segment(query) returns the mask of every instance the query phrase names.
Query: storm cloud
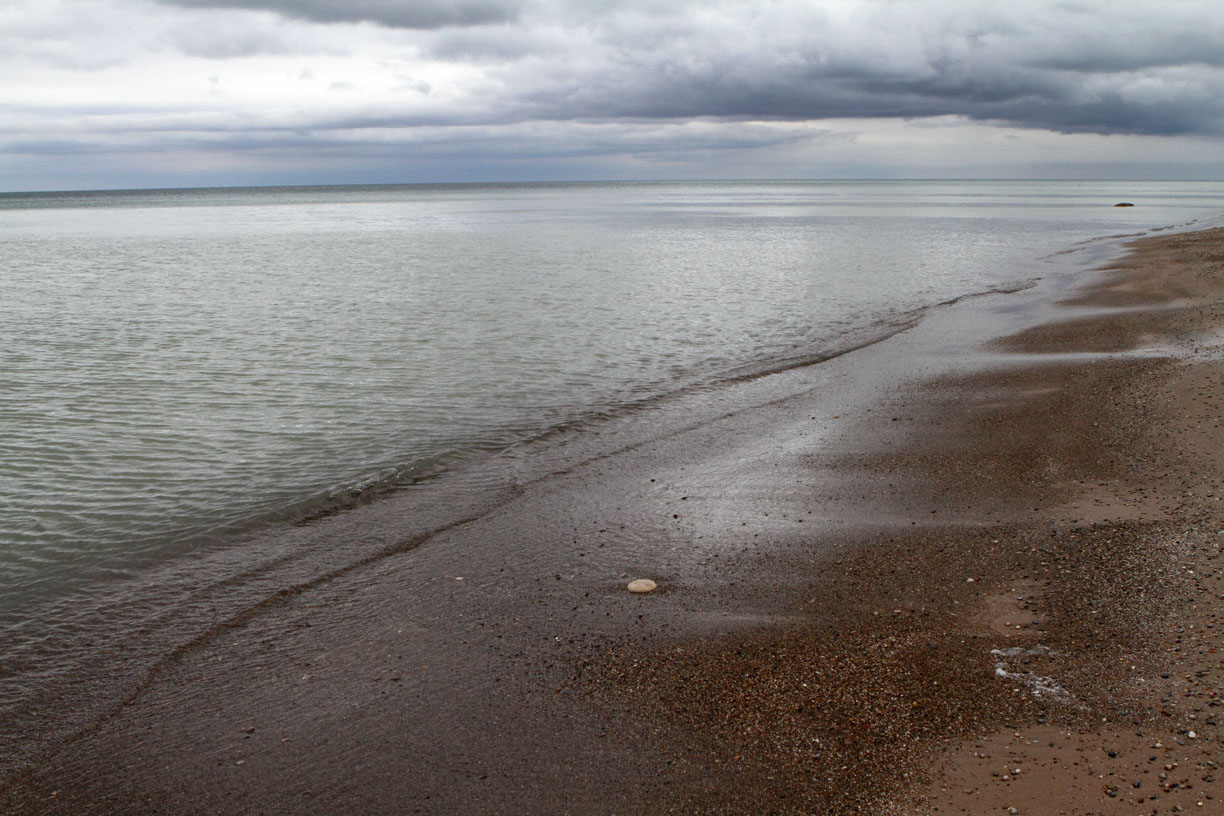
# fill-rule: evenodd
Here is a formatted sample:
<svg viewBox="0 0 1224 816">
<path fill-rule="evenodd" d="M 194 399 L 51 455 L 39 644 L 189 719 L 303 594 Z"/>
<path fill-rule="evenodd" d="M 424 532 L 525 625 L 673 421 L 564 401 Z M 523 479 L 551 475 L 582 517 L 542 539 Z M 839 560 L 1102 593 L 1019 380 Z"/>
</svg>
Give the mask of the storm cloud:
<svg viewBox="0 0 1224 816">
<path fill-rule="evenodd" d="M 1138 162 L 1152 147 L 1145 139 L 1181 139 L 1176 149 L 1214 156 L 1224 137 L 1224 7 L 1197 0 L 1168 0 L 1156 12 L 1147 2 L 1013 2 L 1005 5 L 946 0 L 706 1 L 654 0 L 423 0 L 15 0 L 0 10 L 0 67 L 7 79 L 0 96 L 0 152 L 37 156 L 61 155 L 80 144 L 81 154 L 185 151 L 244 168 L 252 149 L 282 144 L 306 163 L 311 145 L 362 166 L 368 161 L 418 174 L 425 160 L 496 168 L 499 154 L 510 164 L 530 162 L 535 131 L 539 175 L 555 157 L 603 157 L 589 167 L 601 173 L 618 160 L 627 174 L 646 161 L 696 163 L 721 151 L 755 173 L 770 154 L 782 169 L 805 155 L 823 169 L 836 154 L 852 169 L 879 159 L 870 144 L 908 133 L 914 138 L 914 167 L 923 163 L 918 147 L 943 157 L 926 135 L 895 127 L 938 119 L 949 149 L 969 133 L 991 143 L 1001 165 L 1035 159 L 1008 142 L 989 139 L 989 128 L 1014 138 L 1029 131 L 1059 159 L 1055 134 L 1129 139 Z M 1062 141 L 1075 157 L 1086 155 L 1078 138 Z M 706 174 L 729 168 L 721 159 Z"/>
<path fill-rule="evenodd" d="M 724 4 L 719 11 L 692 15 L 609 13 L 596 26 L 577 24 L 569 32 L 574 47 L 563 63 L 526 59 L 498 67 L 496 74 L 508 89 L 506 109 L 546 118 L 631 117 L 705 117 L 798 120 L 959 115 L 972 119 L 1069 132 L 1160 134 L 1221 134 L 1224 121 L 1224 15 L 1203 5 L 1168 8 L 1155 18 L 1136 5 L 1109 4 L 1109 13 L 1068 5 L 1010 4 L 1004 13 L 985 4 L 862 3 L 838 15 L 800 4 L 772 4 L 764 12 L 745 4 Z M 449 49 L 475 33 L 463 32 L 441 39 Z"/>
</svg>

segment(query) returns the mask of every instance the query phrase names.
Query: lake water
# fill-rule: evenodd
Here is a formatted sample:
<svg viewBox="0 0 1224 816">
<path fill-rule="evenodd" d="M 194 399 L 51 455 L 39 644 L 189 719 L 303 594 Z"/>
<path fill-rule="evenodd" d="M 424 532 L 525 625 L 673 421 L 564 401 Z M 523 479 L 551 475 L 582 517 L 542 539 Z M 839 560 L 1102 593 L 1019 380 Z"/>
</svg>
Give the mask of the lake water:
<svg viewBox="0 0 1224 816">
<path fill-rule="evenodd" d="M 0 624 L 23 617 L 30 603 L 121 576 L 255 525 L 288 521 L 445 470 L 455 463 L 626 404 L 826 355 L 873 336 L 912 311 L 972 292 L 1011 286 L 1067 263 L 1059 253 L 1094 237 L 1219 218 L 1224 209 L 1224 185 L 1201 183 L 965 182 L 726 183 L 397 186 L 23 194 L 0 196 L 0 580 Z"/>
</svg>

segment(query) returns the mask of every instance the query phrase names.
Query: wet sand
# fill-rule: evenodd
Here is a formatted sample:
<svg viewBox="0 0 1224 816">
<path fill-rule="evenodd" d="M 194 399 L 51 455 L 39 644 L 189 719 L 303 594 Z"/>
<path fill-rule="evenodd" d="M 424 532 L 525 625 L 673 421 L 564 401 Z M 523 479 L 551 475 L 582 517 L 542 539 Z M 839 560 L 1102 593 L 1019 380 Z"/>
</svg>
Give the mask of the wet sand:
<svg viewBox="0 0 1224 816">
<path fill-rule="evenodd" d="M 1219 420 L 1224 398 L 1224 230 L 1141 240 L 1127 257 L 1051 307 L 1049 290 L 979 299 L 939 311 L 899 336 L 841 357 L 707 396 L 700 419 L 548 469 L 534 470 L 496 504 L 438 532 L 296 590 L 281 592 L 170 651 L 108 710 L 2 783 L 0 810 L 7 813 L 1008 813 L 1213 812 L 1224 800 L 1218 776 L 1222 666 L 1218 616 L 1224 600 L 1220 494 L 1224 449 Z M 630 595 L 623 585 L 641 576 L 660 583 L 651 595 Z M 344 522 L 323 520 L 315 535 L 345 535 Z"/>
<path fill-rule="evenodd" d="M 1021 671 L 1060 678 L 1072 696 L 1036 716 L 1015 716 L 970 735 L 937 754 L 930 779 L 907 803 L 907 812 L 1082 814 L 1212 812 L 1224 810 L 1224 784 L 1219 775 L 1224 663 L 1220 629 L 1224 626 L 1224 513 L 1220 505 L 1224 474 L 1224 363 L 1221 359 L 1224 269 L 1224 233 L 1215 230 L 1142 242 L 1098 284 L 1067 300 L 1067 306 L 1103 310 L 1091 317 L 1053 323 L 1013 336 L 1000 345 L 1021 351 L 1142 350 L 1154 360 L 1125 364 L 1104 388 L 1095 384 L 1105 367 L 1093 364 L 1074 388 L 1104 398 L 1113 432 L 1125 431 L 1105 465 L 1075 482 L 1047 514 L 1067 538 L 1093 539 L 1101 563 L 1086 569 L 1079 555 L 1050 575 L 1033 591 L 1010 593 L 1004 615 L 1014 621 L 1019 607 L 1036 613 L 1013 638 L 1050 647 Z M 1046 454 L 1059 465 L 1067 459 L 1058 446 Z"/>
</svg>

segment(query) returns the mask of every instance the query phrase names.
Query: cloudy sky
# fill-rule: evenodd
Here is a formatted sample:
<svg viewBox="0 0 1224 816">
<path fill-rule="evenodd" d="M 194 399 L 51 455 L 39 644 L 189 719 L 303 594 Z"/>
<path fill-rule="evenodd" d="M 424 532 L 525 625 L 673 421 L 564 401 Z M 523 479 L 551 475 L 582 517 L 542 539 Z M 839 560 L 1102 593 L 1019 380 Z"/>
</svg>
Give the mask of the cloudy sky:
<svg viewBox="0 0 1224 816">
<path fill-rule="evenodd" d="M 1224 5 L 1216 0 L 753 0 L 0 0 L 0 191 L 164 186 L 555 179 L 977 177 L 1224 178 Z"/>
</svg>

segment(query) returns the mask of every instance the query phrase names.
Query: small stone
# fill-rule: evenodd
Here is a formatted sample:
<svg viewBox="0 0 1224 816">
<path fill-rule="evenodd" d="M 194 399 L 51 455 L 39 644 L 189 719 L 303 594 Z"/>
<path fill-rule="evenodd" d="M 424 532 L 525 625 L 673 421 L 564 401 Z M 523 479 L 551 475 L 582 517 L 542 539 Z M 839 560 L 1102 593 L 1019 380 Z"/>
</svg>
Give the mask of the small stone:
<svg viewBox="0 0 1224 816">
<path fill-rule="evenodd" d="M 626 588 L 629 592 L 641 594 L 652 592 L 657 588 L 657 584 L 653 580 L 647 579 L 637 579 L 630 582 Z"/>
<path fill-rule="evenodd" d="M 1192 730 L 1188 732 L 1187 736 L 1192 739 L 1196 738 L 1197 736 L 1196 732 Z"/>
</svg>

